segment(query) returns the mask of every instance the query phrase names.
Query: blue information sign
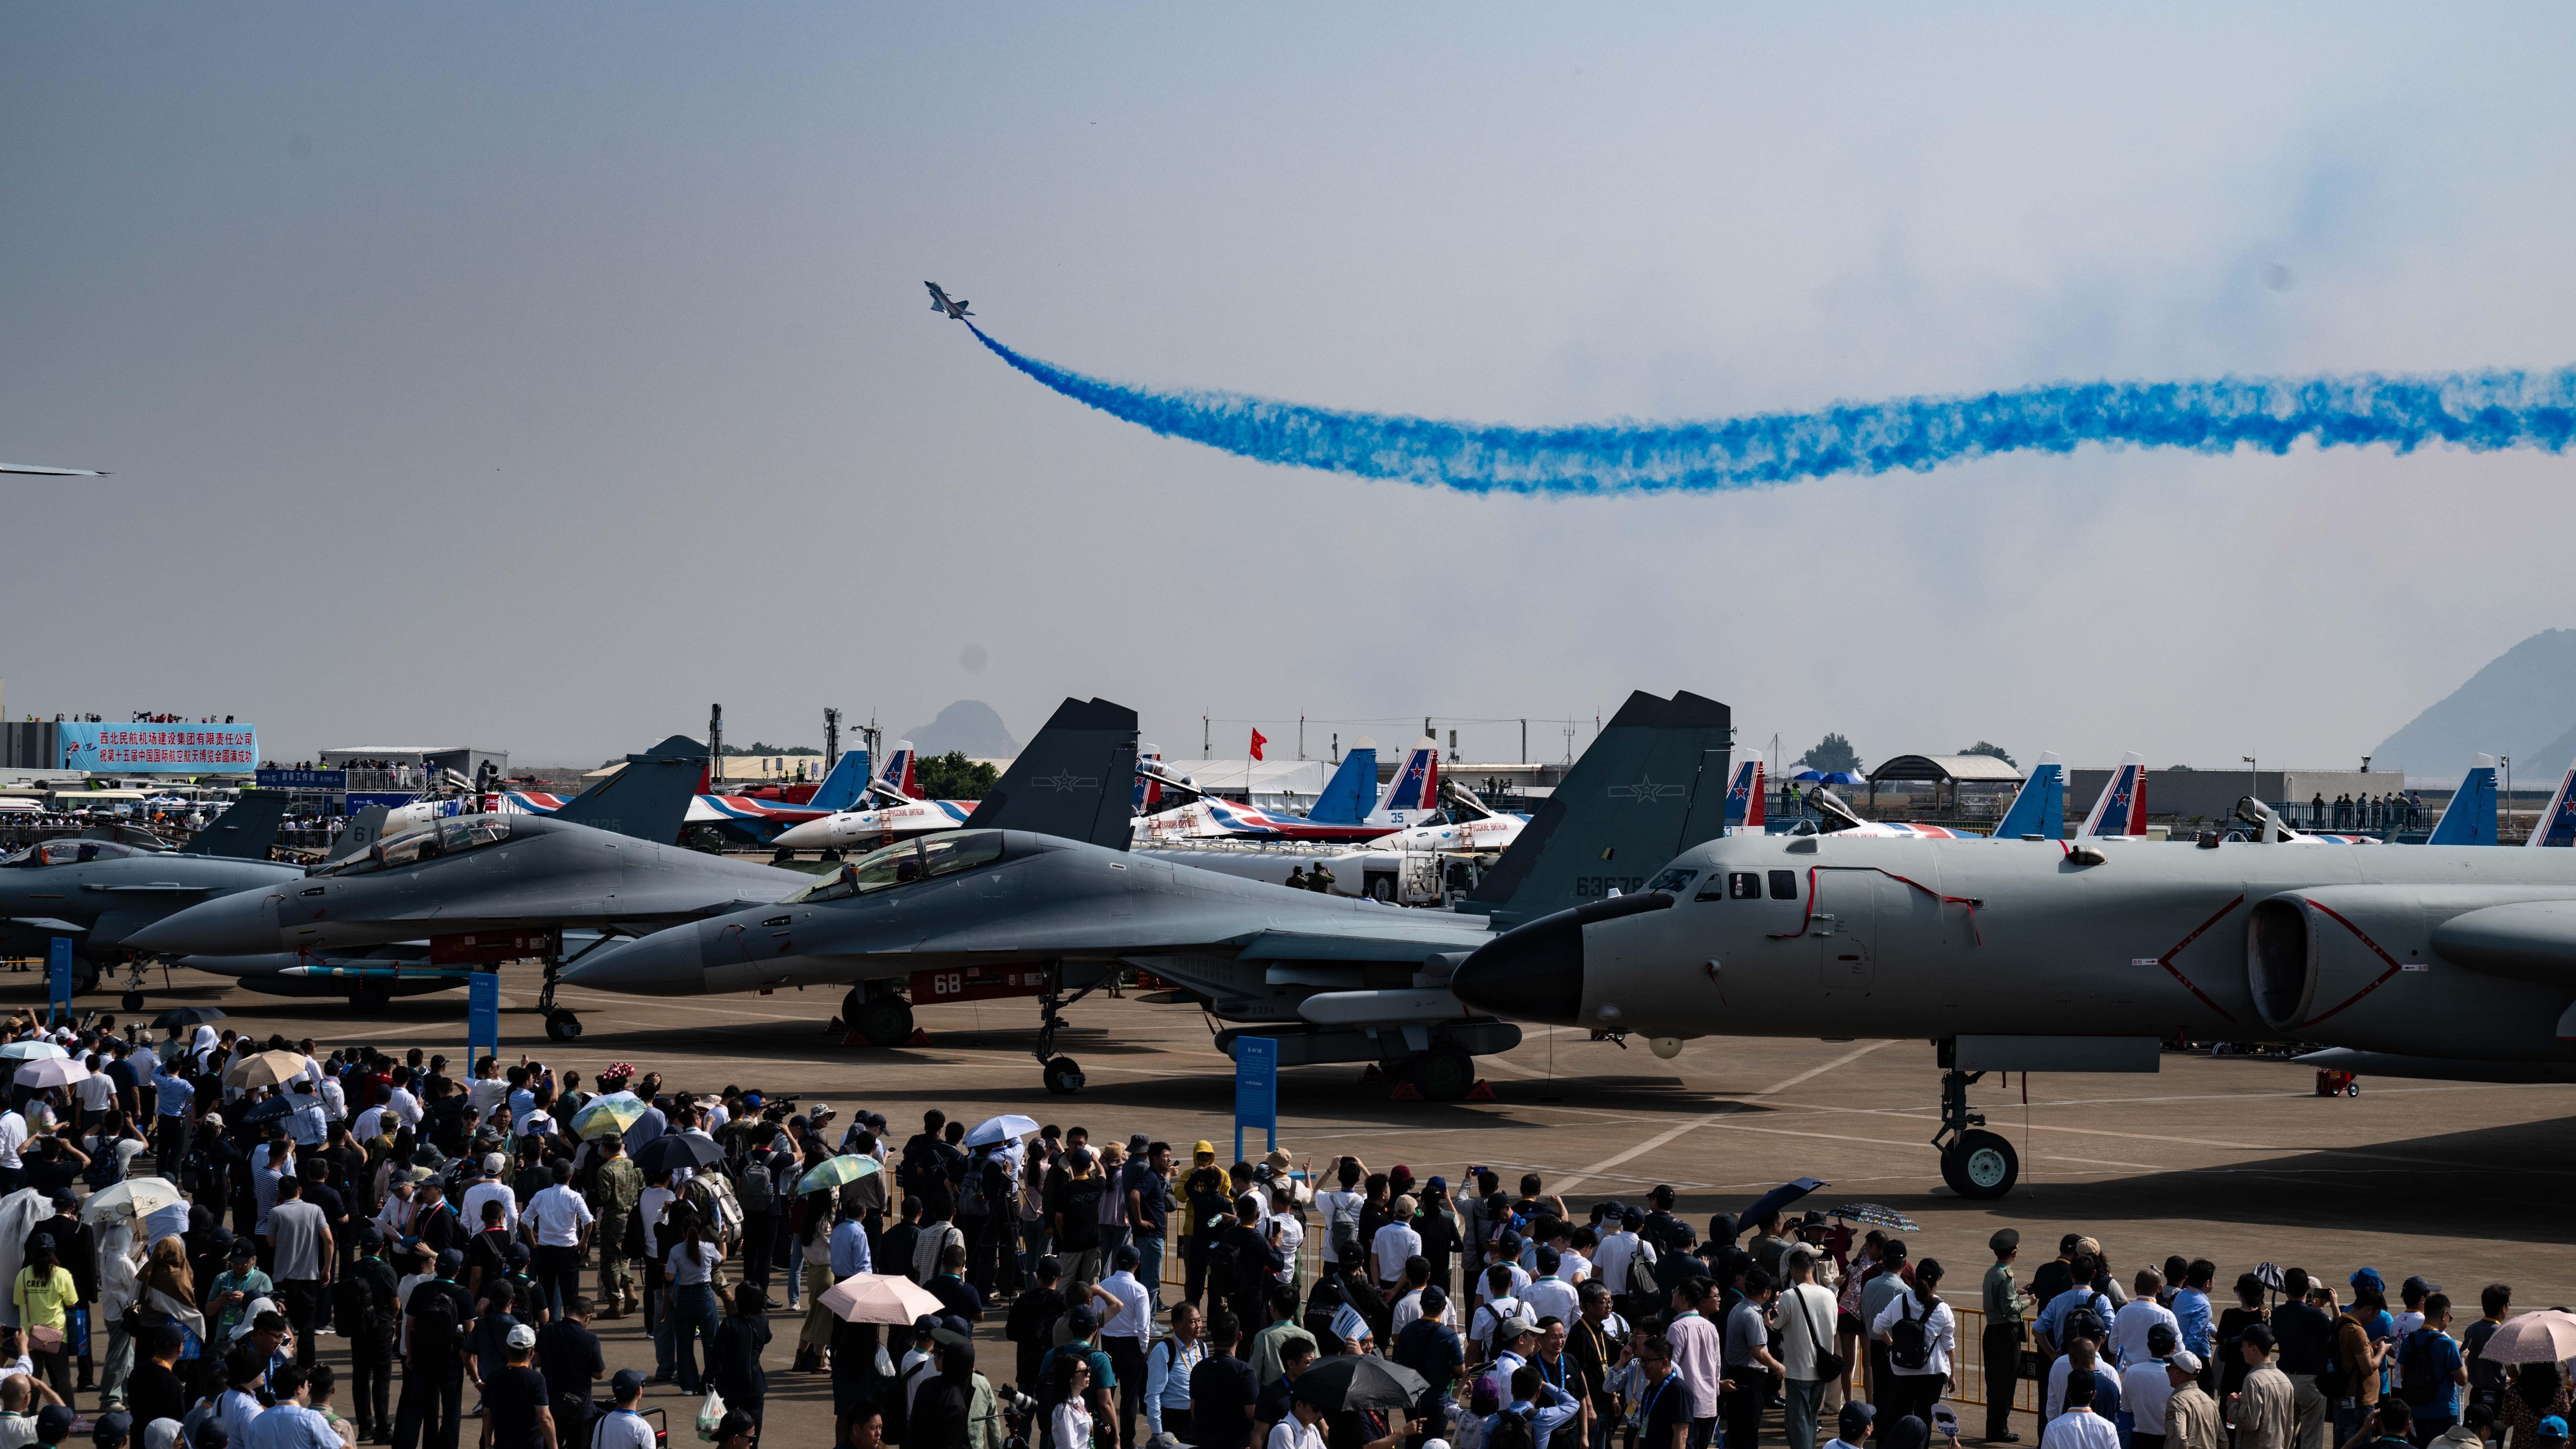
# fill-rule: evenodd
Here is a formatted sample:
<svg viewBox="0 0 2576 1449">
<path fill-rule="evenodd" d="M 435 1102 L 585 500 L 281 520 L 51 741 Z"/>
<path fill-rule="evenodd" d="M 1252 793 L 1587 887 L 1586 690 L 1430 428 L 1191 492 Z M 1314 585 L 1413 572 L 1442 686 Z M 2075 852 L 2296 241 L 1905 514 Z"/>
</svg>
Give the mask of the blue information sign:
<svg viewBox="0 0 2576 1449">
<path fill-rule="evenodd" d="M 1236 1067 L 1234 1161 L 1244 1161 L 1243 1135 L 1247 1125 L 1266 1129 L 1268 1151 L 1277 1148 L 1276 1120 L 1278 1043 L 1275 1038 L 1246 1035 L 1236 1037 L 1231 1045 Z"/>
<path fill-rule="evenodd" d="M 500 1044 L 499 1012 L 500 1008 L 499 976 L 497 972 L 477 970 L 469 973 L 469 1031 L 467 1068 L 470 1073 L 477 1058 L 483 1054 L 497 1055 Z"/>
<path fill-rule="evenodd" d="M 347 771 L 337 769 L 259 769 L 254 772 L 255 787 L 265 789 L 318 790 L 334 793 L 345 792 L 347 783 Z"/>
<path fill-rule="evenodd" d="M 48 1000 L 49 1022 L 56 1021 L 69 1012 L 73 991 L 72 939 L 63 937 L 53 937 L 50 942 L 48 970 Z"/>
</svg>

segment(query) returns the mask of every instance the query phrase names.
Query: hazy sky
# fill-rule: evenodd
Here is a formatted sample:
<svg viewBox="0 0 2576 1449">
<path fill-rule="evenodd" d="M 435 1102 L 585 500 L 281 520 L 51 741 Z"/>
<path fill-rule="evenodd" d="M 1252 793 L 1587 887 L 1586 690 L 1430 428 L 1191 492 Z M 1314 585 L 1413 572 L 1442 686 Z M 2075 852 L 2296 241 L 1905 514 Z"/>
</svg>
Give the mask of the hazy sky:
<svg viewBox="0 0 2576 1449">
<path fill-rule="evenodd" d="M 720 698 L 735 738 L 818 743 L 824 704 L 905 728 L 959 696 L 989 700 L 1023 738 L 1065 693 L 1131 702 L 1169 754 L 1196 755 L 1203 711 L 1233 754 L 1249 720 L 1292 742 L 1295 719 L 1578 716 L 1684 686 L 1730 702 L 1748 741 L 1846 731 L 1867 759 L 1989 739 L 2092 761 L 2345 764 L 2526 634 L 2570 623 L 2571 457 L 2364 452 L 2225 458 L 2091 451 L 1717 497 L 1485 500 L 1263 466 L 1150 435 L 1042 391 L 928 311 L 924 278 L 971 299 L 995 335 L 1036 356 L 1111 377 L 1503 423 L 1680 418 L 2063 379 L 2576 362 L 2576 11 L 2566 6 L 1870 9 L 1811 19 L 1686 7 L 1349 6 L 17 6 L 0 12 L 0 458 L 115 469 L 105 481 L 0 479 L 0 665 L 9 713 L 162 709 L 253 718 L 278 757 L 338 744 L 474 742 L 536 763 L 599 757 L 702 725 Z M 1467 730 L 1471 755 L 1517 751 L 1509 725 Z"/>
</svg>

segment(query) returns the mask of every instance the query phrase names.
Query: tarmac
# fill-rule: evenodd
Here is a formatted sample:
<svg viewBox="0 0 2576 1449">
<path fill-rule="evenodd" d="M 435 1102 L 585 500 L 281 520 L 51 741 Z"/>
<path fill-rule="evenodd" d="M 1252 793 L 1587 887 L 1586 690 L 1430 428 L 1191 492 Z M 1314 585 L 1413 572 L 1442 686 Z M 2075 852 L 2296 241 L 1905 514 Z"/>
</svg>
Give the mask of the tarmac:
<svg viewBox="0 0 2576 1449">
<path fill-rule="evenodd" d="M 1999 1202 L 1963 1201 L 1940 1184 L 1933 1147 L 1939 1077 L 1928 1042 L 1704 1038 L 1670 1061 L 1564 1029 L 1533 1028 L 1515 1052 L 1478 1060 L 1493 1099 L 1447 1104 L 1393 1100 L 1356 1065 L 1289 1069 L 1279 1076 L 1279 1145 L 1316 1165 L 1341 1152 L 1457 1182 L 1474 1166 L 1538 1174 L 1575 1209 L 1670 1182 L 1696 1225 L 1798 1176 L 1824 1178 L 1810 1205 L 1878 1202 L 1920 1222 L 1911 1247 L 1950 1266 L 1951 1296 L 1972 1304 L 1994 1228 L 2020 1228 L 2026 1268 L 2048 1258 L 2065 1231 L 2097 1236 L 2122 1279 L 2173 1254 L 2213 1259 L 2223 1287 L 2258 1262 L 2304 1267 L 2338 1284 L 2365 1263 L 2392 1282 L 2419 1273 L 2448 1288 L 2470 1319 L 2483 1284 L 2512 1283 L 2518 1309 L 2576 1303 L 2576 1088 L 2365 1079 L 2358 1097 L 2316 1097 L 2312 1071 L 2268 1060 L 2165 1053 L 2159 1075 L 1989 1076 L 1971 1088 L 1972 1106 L 2023 1152 L 2021 1185 Z M 570 1045 L 548 1042 L 535 1009 L 535 968 L 510 967 L 504 978 L 503 1060 L 527 1057 L 594 1075 L 613 1060 L 662 1073 L 668 1090 L 756 1089 L 885 1113 L 899 1145 L 931 1106 L 971 1122 L 1006 1110 L 1089 1130 L 1096 1141 L 1141 1131 L 1180 1148 L 1205 1137 L 1232 1161 L 1233 1076 L 1197 1010 L 1094 995 L 1071 1007 L 1059 1044 L 1090 1076 L 1081 1096 L 1049 1097 L 1037 1079 L 1035 1003 L 1015 999 L 920 1008 L 923 1044 L 892 1050 L 846 1047 L 827 1028 L 838 992 L 649 999 L 566 988 L 586 1032 Z M 266 997 L 181 971 L 148 1005 L 218 1004 L 238 1029 L 337 1044 L 464 1053 L 463 993 L 409 998 L 362 1017 L 342 1003 Z M 773 1315 L 769 1443 L 827 1444 L 831 1406 L 827 1376 L 789 1373 L 799 1316 Z M 639 1320 L 600 1324 L 610 1368 L 652 1364 Z M 980 1330 L 996 1383 L 1009 1374 L 995 1307 Z M 660 1385 L 649 1394 L 685 1437 L 695 1406 Z M 0 1002 L 41 996 L 41 989 L 0 980 Z"/>
</svg>

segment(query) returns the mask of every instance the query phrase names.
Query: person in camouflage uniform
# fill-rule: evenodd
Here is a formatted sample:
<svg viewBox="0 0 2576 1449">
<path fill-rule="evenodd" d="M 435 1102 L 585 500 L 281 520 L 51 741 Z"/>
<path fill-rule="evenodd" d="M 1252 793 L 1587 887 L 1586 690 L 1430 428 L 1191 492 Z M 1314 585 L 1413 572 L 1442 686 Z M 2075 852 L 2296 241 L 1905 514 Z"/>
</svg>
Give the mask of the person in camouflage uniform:
<svg viewBox="0 0 2576 1449">
<path fill-rule="evenodd" d="M 596 1237 L 600 1252 L 598 1318 L 617 1318 L 641 1304 L 635 1285 L 633 1259 L 629 1256 L 628 1226 L 644 1187 L 642 1176 L 633 1160 L 624 1154 L 622 1139 L 612 1133 L 595 1144 L 602 1157 L 593 1169 L 587 1198 L 597 1221 Z"/>
</svg>

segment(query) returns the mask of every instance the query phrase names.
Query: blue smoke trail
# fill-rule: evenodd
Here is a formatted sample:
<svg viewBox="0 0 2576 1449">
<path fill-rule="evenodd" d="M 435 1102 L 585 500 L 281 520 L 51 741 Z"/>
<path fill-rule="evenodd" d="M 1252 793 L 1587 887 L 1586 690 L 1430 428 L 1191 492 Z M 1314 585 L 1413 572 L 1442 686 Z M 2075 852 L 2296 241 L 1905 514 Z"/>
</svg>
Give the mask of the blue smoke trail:
<svg viewBox="0 0 2576 1449">
<path fill-rule="evenodd" d="M 2279 455 L 2303 439 L 2322 447 L 2388 446 L 2401 454 L 2437 442 L 2481 452 L 2523 447 L 2561 454 L 2576 438 L 2576 367 L 2541 373 L 2498 371 L 2387 377 L 2237 378 L 2182 382 L 2053 384 L 1965 397 L 1917 397 L 1693 423 L 1624 423 L 1524 429 L 1318 408 L 1223 391 L 1144 389 L 1088 376 L 1022 355 L 975 328 L 981 342 L 1010 365 L 1061 394 L 1156 432 L 1262 461 L 1480 493 L 1599 493 L 1733 490 L 1852 473 L 1929 470 L 1946 463 L 2015 451 L 2070 453 L 2082 444 L 2176 448 L 2219 455 L 2244 446 Z"/>
</svg>

